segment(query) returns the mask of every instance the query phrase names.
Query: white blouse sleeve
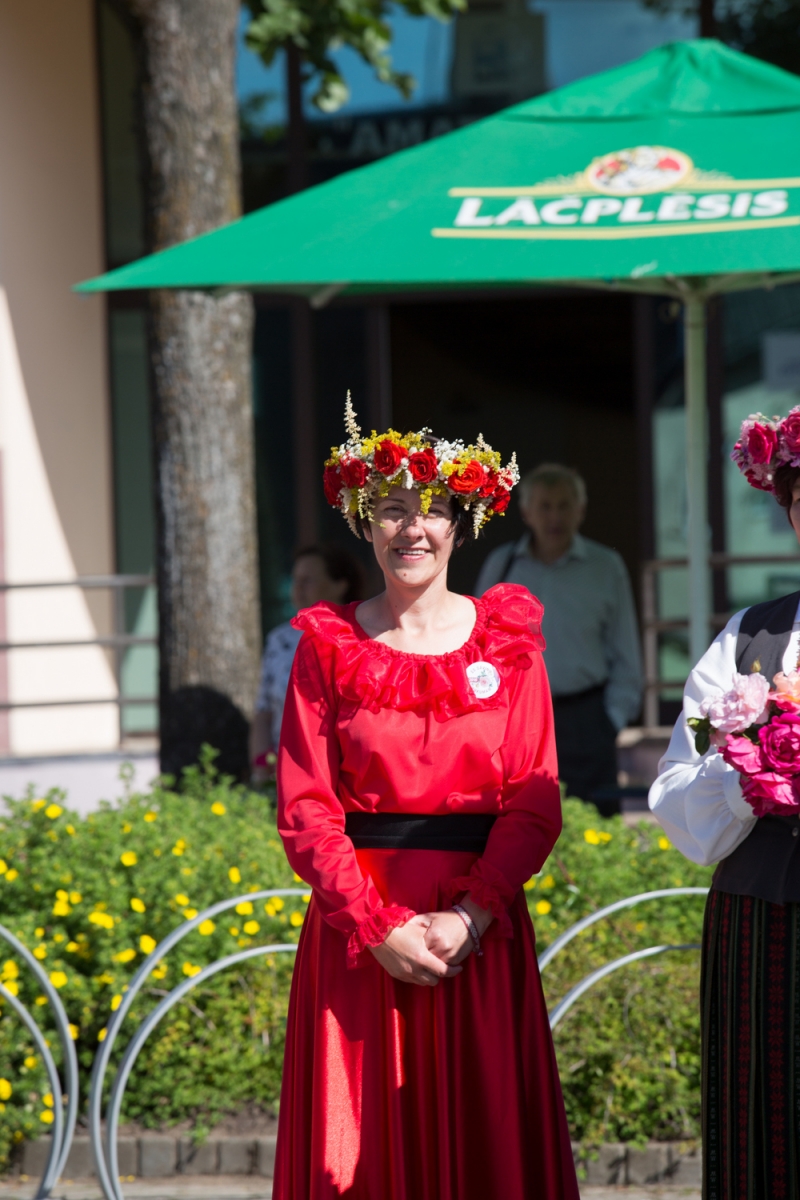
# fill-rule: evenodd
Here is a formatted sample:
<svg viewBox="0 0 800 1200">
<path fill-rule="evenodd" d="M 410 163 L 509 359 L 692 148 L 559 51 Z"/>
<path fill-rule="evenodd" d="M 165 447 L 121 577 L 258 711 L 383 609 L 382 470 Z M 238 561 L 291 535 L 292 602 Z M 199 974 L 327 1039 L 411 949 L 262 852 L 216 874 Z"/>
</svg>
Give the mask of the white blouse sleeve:
<svg viewBox="0 0 800 1200">
<path fill-rule="evenodd" d="M 751 832 L 756 820 L 751 807 L 742 796 L 739 774 L 713 748 L 701 757 L 695 749 L 693 733 L 686 720 L 699 715 L 699 705 L 706 696 L 730 690 L 733 682 L 737 639 L 743 611 L 734 615 L 691 672 L 685 688 L 683 714 L 676 723 L 667 752 L 659 764 L 659 775 L 649 792 L 649 807 L 675 847 L 691 860 L 702 865 L 713 864 L 731 854 Z"/>
</svg>

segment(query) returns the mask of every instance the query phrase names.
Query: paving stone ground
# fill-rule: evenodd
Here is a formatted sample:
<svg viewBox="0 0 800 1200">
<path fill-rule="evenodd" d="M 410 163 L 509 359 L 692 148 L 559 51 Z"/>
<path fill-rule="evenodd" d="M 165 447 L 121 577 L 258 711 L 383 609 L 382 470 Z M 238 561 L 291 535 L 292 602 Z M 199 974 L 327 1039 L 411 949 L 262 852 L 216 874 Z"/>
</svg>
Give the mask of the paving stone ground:
<svg viewBox="0 0 800 1200">
<path fill-rule="evenodd" d="M 216 1176 L 208 1179 L 189 1179 L 141 1180 L 123 1183 L 126 1200 L 271 1200 L 272 1190 L 270 1181 L 254 1177 L 250 1178 Z M 628 1186 L 624 1187 L 587 1187 L 582 1190 L 582 1200 L 700 1200 L 700 1193 L 697 1189 Z M 58 1183 L 52 1193 L 52 1200 L 102 1200 L 102 1193 L 94 1181 L 76 1181 Z M 8 1183 L 0 1183 L 0 1200 L 32 1200 L 36 1189 L 33 1182 L 12 1181 Z"/>
</svg>

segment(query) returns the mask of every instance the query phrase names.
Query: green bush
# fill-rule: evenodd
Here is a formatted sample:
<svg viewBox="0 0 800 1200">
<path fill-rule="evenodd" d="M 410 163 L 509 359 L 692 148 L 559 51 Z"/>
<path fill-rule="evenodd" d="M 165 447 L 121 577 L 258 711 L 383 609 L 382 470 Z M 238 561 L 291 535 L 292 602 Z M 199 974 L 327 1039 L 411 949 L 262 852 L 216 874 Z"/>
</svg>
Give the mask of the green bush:
<svg viewBox="0 0 800 1200">
<path fill-rule="evenodd" d="M 146 795 L 131 794 L 82 820 L 67 810 L 62 792 L 13 803 L 0 821 L 0 920 L 41 958 L 64 1003 L 72 1025 L 86 1089 L 94 1053 L 132 975 L 157 942 L 195 912 L 231 895 L 298 884 L 283 855 L 269 798 L 220 779 L 208 757 L 201 768 L 188 772 L 179 794 L 165 782 Z M 669 954 L 616 972 L 582 998 L 556 1030 L 556 1044 L 572 1135 L 588 1144 L 609 1140 L 696 1137 L 699 1123 L 698 953 Z M 224 1114 L 255 1104 L 268 1108 L 277 1103 L 293 955 L 279 954 L 243 964 L 199 986 L 167 1015 L 147 1041 L 128 1084 L 123 1116 L 154 1128 L 189 1118 L 199 1138 Z M 567 800 L 563 835 L 543 870 L 526 888 L 540 949 L 583 915 L 624 896 L 661 887 L 709 883 L 710 872 L 687 863 L 652 826 L 626 827 L 619 818 L 604 822 L 579 801 Z M 243 946 L 298 940 L 307 895 L 227 913 L 186 937 L 155 970 L 133 1007 L 111 1067 L 119 1061 L 128 1033 L 185 976 Z M 645 945 L 700 941 L 703 900 L 686 898 L 641 906 L 600 923 L 579 937 L 547 968 L 543 977 L 549 1008 L 594 967 Z M 13 1142 L 42 1133 L 53 1120 L 45 1073 L 29 1036 L 9 1006 L 0 1002 L 0 1166 L 7 1162 Z M 50 1012 L 29 970 L 0 944 L 0 976 L 41 1019 L 56 1058 L 59 1047 Z"/>
<path fill-rule="evenodd" d="M 217 901 L 251 891 L 298 886 L 282 852 L 268 798 L 219 779 L 208 759 L 204 768 L 188 772 L 180 794 L 163 785 L 146 795 L 132 795 L 83 819 L 69 812 L 60 793 L 8 804 L 8 815 L 0 820 L 0 920 L 42 960 L 72 1022 L 85 1089 L 95 1051 L 134 971 L 169 931 Z M 199 1135 L 224 1113 L 254 1102 L 273 1105 L 279 1092 L 286 1010 L 293 955 L 284 953 L 244 963 L 198 987 L 163 1019 L 141 1053 L 126 1091 L 124 1116 L 152 1127 L 191 1117 Z M 126 1026 L 130 1031 L 179 982 L 213 961 L 246 946 L 298 940 L 307 897 L 244 904 L 189 934 L 156 969 L 132 1008 Z M 41 1132 L 53 1119 L 46 1075 L 29 1036 L 7 1003 L 0 1005 L 0 1164 L 7 1162 L 11 1144 Z M 48 1007 L 30 970 L 0 943 L 0 976 L 42 1020 L 55 1057 L 59 1043 Z"/>
<path fill-rule="evenodd" d="M 557 1026 L 554 1037 L 572 1137 L 590 1146 L 610 1141 L 693 1140 L 700 1136 L 699 951 L 671 952 L 621 968 L 585 993 Z M 680 856 L 658 827 L 644 822 L 628 828 L 619 817 L 602 821 L 592 808 L 573 798 L 564 802 L 564 830 L 542 872 L 526 886 L 540 950 L 584 916 L 626 896 L 672 887 L 709 886 L 712 870 L 696 866 Z M 703 897 L 681 897 L 647 902 L 604 919 L 574 939 L 542 973 L 549 1010 L 581 979 L 603 964 L 648 946 L 700 943 L 702 937 Z"/>
</svg>

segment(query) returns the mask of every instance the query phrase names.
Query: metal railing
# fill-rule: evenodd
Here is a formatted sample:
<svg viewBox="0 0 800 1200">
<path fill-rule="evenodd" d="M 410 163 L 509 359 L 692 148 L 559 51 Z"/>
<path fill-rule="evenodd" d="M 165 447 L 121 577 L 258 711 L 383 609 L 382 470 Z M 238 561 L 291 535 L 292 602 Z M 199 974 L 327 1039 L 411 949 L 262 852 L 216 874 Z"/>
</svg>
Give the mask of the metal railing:
<svg viewBox="0 0 800 1200">
<path fill-rule="evenodd" d="M 643 654 L 645 677 L 644 723 L 649 729 L 659 726 L 659 701 L 661 693 L 669 689 L 682 689 L 683 681 L 663 679 L 660 674 L 659 634 L 689 628 L 689 617 L 662 619 L 659 614 L 658 589 L 658 576 L 665 571 L 689 567 L 687 558 L 652 559 L 644 563 L 641 570 L 641 597 Z M 722 553 L 709 554 L 708 564 L 711 571 L 741 566 L 762 566 L 790 564 L 800 571 L 800 559 L 794 554 L 770 555 L 733 555 Z M 710 624 L 715 633 L 724 627 L 733 614 L 729 612 L 711 613 Z"/>
<path fill-rule="evenodd" d="M 538 961 L 541 973 L 556 955 L 579 934 L 597 922 L 619 911 L 653 900 L 678 896 L 697 895 L 707 896 L 709 889 L 702 887 L 682 887 L 678 888 L 661 889 L 628 897 L 604 907 L 577 922 L 562 934 L 543 952 Z M 617 970 L 640 960 L 671 951 L 697 950 L 701 948 L 699 943 L 651 946 L 631 953 L 605 964 L 587 975 L 565 995 L 549 1014 L 549 1024 L 552 1031 L 575 1003 L 592 987 L 601 980 Z"/>
<path fill-rule="evenodd" d="M 156 581 L 153 575 L 113 574 L 81 577 L 58 581 L 52 580 L 16 583 L 0 582 L 0 598 L 10 592 L 73 588 L 84 591 L 107 590 L 113 593 L 113 619 L 114 633 L 91 638 L 54 640 L 0 641 L 0 654 L 20 650 L 47 649 L 51 650 L 81 647 L 98 647 L 111 650 L 116 693 L 114 696 L 26 701 L 0 700 L 0 714 L 17 710 L 114 704 L 118 708 L 120 739 L 123 735 L 123 711 L 125 707 L 157 704 L 157 696 L 125 696 L 122 689 L 122 674 L 125 651 L 135 646 L 158 646 L 158 637 L 125 633 L 124 593 L 128 589 L 153 587 Z"/>
<path fill-rule="evenodd" d="M 257 957 L 298 951 L 296 942 L 252 946 L 215 961 L 178 984 L 150 1011 L 133 1031 L 110 1088 L 103 1127 L 103 1096 L 113 1049 L 136 998 L 155 967 L 188 935 L 203 923 L 245 902 L 307 895 L 306 888 L 284 888 L 250 892 L 217 902 L 172 930 L 143 961 L 123 992 L 121 1004 L 113 1013 L 94 1057 L 88 1103 L 88 1124 L 97 1175 L 105 1200 L 125 1200 L 120 1184 L 118 1149 L 119 1125 L 124 1096 L 130 1074 L 145 1043 L 162 1018 L 194 988 L 229 967 Z M 67 1015 L 47 972 L 23 943 L 0 924 L 0 939 L 5 940 L 34 972 L 52 1006 L 63 1053 L 66 1097 L 46 1039 L 32 1015 L 13 992 L 0 981 L 0 996 L 11 1004 L 33 1037 L 45 1065 L 53 1099 L 53 1121 L 52 1140 L 46 1163 L 34 1200 L 46 1200 L 64 1169 L 74 1135 L 79 1101 L 79 1079 L 77 1058 Z M 682 887 L 657 890 L 627 897 L 586 916 L 561 934 L 538 958 L 540 973 L 580 933 L 616 912 L 659 899 L 681 896 L 707 896 L 708 887 Z M 699 943 L 651 946 L 626 955 L 597 968 L 575 985 L 549 1013 L 550 1030 L 554 1029 L 572 1006 L 597 982 L 626 965 L 666 952 L 700 949 Z"/>
</svg>

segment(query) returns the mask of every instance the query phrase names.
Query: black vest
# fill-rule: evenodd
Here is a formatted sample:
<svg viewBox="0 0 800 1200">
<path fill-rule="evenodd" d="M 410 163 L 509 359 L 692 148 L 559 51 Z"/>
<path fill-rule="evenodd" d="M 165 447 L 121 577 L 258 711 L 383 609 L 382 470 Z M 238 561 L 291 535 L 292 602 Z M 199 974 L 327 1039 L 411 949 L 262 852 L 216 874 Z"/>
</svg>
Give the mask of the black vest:
<svg viewBox="0 0 800 1200">
<path fill-rule="evenodd" d="M 753 896 L 775 903 L 800 902 L 800 819 L 796 816 L 770 816 L 758 819 L 744 842 L 718 864 L 713 879 L 713 887 L 724 892 Z M 758 670 L 770 681 L 782 669 L 783 657 L 790 638 L 800 599 L 800 591 L 785 597 L 753 606 L 743 616 L 736 647 L 736 669 L 742 675 Z"/>
</svg>

